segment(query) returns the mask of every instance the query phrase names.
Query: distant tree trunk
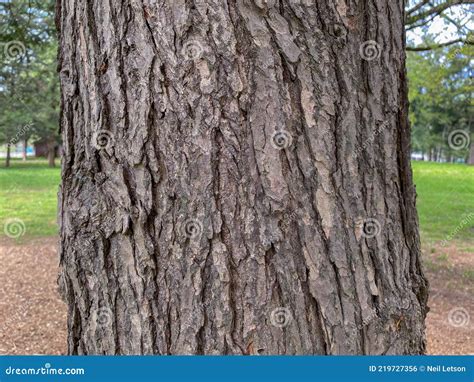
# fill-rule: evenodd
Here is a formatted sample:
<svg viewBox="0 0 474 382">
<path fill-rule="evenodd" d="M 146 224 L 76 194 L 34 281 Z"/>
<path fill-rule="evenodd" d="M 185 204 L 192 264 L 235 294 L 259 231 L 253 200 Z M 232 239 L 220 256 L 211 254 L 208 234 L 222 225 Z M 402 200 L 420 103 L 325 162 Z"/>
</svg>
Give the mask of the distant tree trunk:
<svg viewBox="0 0 474 382">
<path fill-rule="evenodd" d="M 55 140 L 52 140 L 48 141 L 48 154 L 47 152 L 48 163 L 49 167 L 55 167 L 56 148 L 56 144 Z"/>
<path fill-rule="evenodd" d="M 27 159 L 27 152 L 28 138 L 25 138 L 23 142 L 23 148 L 22 157 L 23 161 L 26 161 Z"/>
<path fill-rule="evenodd" d="M 10 167 L 11 155 L 11 146 L 9 142 L 7 145 L 7 149 L 6 158 L 5 167 L 8 168 Z"/>
<path fill-rule="evenodd" d="M 420 354 L 425 352 L 424 320 L 427 310 L 427 283 L 421 269 L 421 256 L 410 155 L 402 0 L 377 0 L 347 4 L 330 0 L 281 2 L 253 0 L 191 2 L 182 0 L 147 1 L 112 7 L 112 2 L 60 1 L 59 11 L 63 154 L 61 209 L 60 287 L 68 304 L 69 354 Z"/>
<path fill-rule="evenodd" d="M 469 157 L 468 164 L 473 165 L 474 165 L 474 144 L 472 141 L 470 147 L 470 152 Z"/>
</svg>

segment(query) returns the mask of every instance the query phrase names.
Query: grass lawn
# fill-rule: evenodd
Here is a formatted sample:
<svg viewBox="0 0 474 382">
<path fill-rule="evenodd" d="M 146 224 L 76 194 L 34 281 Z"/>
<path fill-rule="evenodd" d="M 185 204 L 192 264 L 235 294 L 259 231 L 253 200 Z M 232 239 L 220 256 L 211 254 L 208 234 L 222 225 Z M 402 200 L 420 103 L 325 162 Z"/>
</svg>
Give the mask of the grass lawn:
<svg viewBox="0 0 474 382">
<path fill-rule="evenodd" d="M 474 167 L 461 164 L 444 164 L 425 162 L 413 162 L 414 177 L 418 196 L 417 205 L 423 243 L 428 245 L 434 242 L 445 240 L 449 235 L 453 235 L 453 241 L 459 244 L 462 243 L 470 246 L 474 245 Z"/>
<path fill-rule="evenodd" d="M 25 235 L 19 238 L 19 241 L 28 238 L 52 236 L 58 233 L 56 212 L 57 208 L 57 194 L 60 181 L 60 167 L 49 168 L 45 160 L 29 160 L 25 162 L 13 158 L 10 168 L 5 168 L 1 161 L 0 174 L 0 238 L 5 238 L 5 224 L 8 219 L 21 219 L 25 228 Z"/>
<path fill-rule="evenodd" d="M 418 196 L 417 202 L 423 241 L 425 245 L 445 240 L 448 235 L 454 235 L 454 242 L 470 246 L 474 245 L 474 166 L 469 166 L 458 164 L 443 164 L 423 162 L 413 162 L 414 175 Z M 49 168 L 45 160 L 29 160 L 25 162 L 13 159 L 11 168 L 0 167 L 0 238 L 5 237 L 4 226 L 7 219 L 21 219 L 26 229 L 25 235 L 18 240 L 57 235 L 56 215 L 57 203 L 57 193 L 60 180 L 60 168 Z"/>
</svg>

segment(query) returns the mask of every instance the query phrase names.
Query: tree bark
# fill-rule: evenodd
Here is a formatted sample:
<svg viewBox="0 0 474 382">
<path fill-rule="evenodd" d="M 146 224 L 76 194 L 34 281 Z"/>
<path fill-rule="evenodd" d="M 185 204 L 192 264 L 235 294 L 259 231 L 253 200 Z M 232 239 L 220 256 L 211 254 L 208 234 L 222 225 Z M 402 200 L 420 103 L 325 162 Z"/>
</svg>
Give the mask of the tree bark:
<svg viewBox="0 0 474 382">
<path fill-rule="evenodd" d="M 59 0 L 57 22 L 60 29 L 60 70 L 62 94 L 61 126 L 64 146 L 61 198 L 60 286 L 68 305 L 69 354 L 422 354 L 425 350 L 424 320 L 427 310 L 427 283 L 421 268 L 421 255 L 410 159 L 402 0 L 345 1 L 175 0 L 116 2 Z"/>
<path fill-rule="evenodd" d="M 470 146 L 470 150 L 468 164 L 470 165 L 474 165 L 474 143 L 471 143 Z"/>
<path fill-rule="evenodd" d="M 9 143 L 6 145 L 7 149 L 6 156 L 5 167 L 8 168 L 10 167 L 11 155 L 11 144 Z"/>
<path fill-rule="evenodd" d="M 23 148 L 22 157 L 23 161 L 26 161 L 27 159 L 27 152 L 28 140 L 26 137 L 23 141 Z"/>
<path fill-rule="evenodd" d="M 56 144 L 55 140 L 49 140 L 47 146 L 48 144 L 48 155 L 47 153 L 48 163 L 49 167 L 55 167 L 56 148 Z"/>
</svg>

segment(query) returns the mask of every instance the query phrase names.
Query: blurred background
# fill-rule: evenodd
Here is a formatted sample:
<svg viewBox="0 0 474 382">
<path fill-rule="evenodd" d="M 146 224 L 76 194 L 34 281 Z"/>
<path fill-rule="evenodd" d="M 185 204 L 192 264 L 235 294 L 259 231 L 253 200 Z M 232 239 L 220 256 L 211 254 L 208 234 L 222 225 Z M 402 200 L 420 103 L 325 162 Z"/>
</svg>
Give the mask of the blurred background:
<svg viewBox="0 0 474 382">
<path fill-rule="evenodd" d="M 59 83 L 56 72 L 57 38 L 54 17 L 54 0 L 0 0 L 0 272 L 0 354 L 64 354 L 66 338 L 65 307 L 58 294 L 56 284 L 57 262 L 57 194 L 60 177 L 61 140 L 59 134 Z M 431 284 L 430 311 L 428 318 L 428 352 L 432 354 L 474 354 L 474 342 L 472 317 L 474 305 L 474 205 L 473 83 L 474 41 L 472 30 L 474 23 L 474 6 L 470 4 L 451 6 L 447 1 L 431 1 L 420 0 L 407 2 L 407 63 L 409 79 L 410 116 L 412 128 L 412 155 L 425 268 Z"/>
</svg>

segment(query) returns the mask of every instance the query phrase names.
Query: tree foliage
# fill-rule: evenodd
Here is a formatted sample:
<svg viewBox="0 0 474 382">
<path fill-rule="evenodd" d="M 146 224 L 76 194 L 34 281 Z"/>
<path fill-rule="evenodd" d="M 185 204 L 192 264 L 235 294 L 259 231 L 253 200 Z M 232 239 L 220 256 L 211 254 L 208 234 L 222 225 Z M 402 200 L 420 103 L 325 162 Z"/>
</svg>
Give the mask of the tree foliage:
<svg viewBox="0 0 474 382">
<path fill-rule="evenodd" d="M 471 135 L 473 110 L 472 95 L 473 89 L 471 59 L 474 50 L 473 46 L 466 45 L 460 48 L 453 46 L 448 48 L 420 53 L 412 53 L 408 54 L 410 112 L 412 127 L 412 134 L 413 150 L 425 154 L 428 159 L 435 160 L 465 160 L 468 156 L 470 136 Z"/>
<path fill-rule="evenodd" d="M 406 6 L 406 15 L 405 22 L 407 31 L 416 31 L 425 35 L 430 25 L 439 18 L 443 20 L 446 26 L 454 26 L 456 31 L 455 36 L 446 41 L 437 41 L 436 37 L 431 36 L 420 45 L 409 44 L 407 49 L 413 51 L 423 51 L 441 48 L 457 44 L 474 45 L 472 29 L 470 27 L 472 24 L 472 4 L 474 4 L 474 0 L 408 0 Z"/>
<path fill-rule="evenodd" d="M 36 1 L 16 0 L 0 2 L 0 55 L 1 59 L 0 72 L 0 143 L 15 144 L 22 140 L 33 138 L 33 140 L 45 139 L 49 141 L 58 139 L 58 84 L 55 67 L 57 45 L 54 21 L 54 1 Z"/>
</svg>

